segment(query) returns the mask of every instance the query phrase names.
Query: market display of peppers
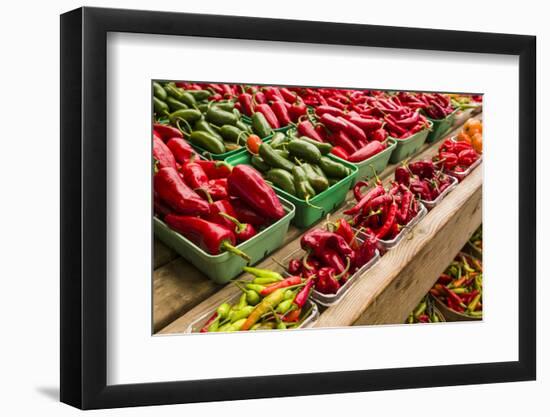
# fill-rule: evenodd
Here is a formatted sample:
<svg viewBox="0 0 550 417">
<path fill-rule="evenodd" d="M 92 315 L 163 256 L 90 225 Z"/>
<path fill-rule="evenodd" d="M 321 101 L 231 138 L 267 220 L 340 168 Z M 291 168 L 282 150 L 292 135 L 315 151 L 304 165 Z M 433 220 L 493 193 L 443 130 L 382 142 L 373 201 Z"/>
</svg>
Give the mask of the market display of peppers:
<svg viewBox="0 0 550 417">
<path fill-rule="evenodd" d="M 251 257 L 238 247 L 284 217 L 286 212 L 277 194 L 282 190 L 315 207 L 310 200 L 352 174 L 350 168 L 338 158 L 354 163 L 365 162 L 387 148 L 389 138 L 404 140 L 433 126 L 431 120 L 443 119 L 466 104 L 449 95 L 421 93 L 178 82 L 153 82 L 153 106 L 154 212 L 166 225 L 212 256 L 227 252 L 247 260 L 244 269 L 253 279 L 232 281 L 243 294 L 220 305 L 201 325 L 199 332 L 223 332 L 299 328 L 309 319 L 318 296 L 343 293 L 342 288 L 360 269 L 392 247 L 404 230 L 412 227 L 424 208 L 423 203 L 438 204 L 438 198 L 463 178 L 481 157 L 481 121 L 470 119 L 457 137 L 444 139 L 432 160 L 406 160 L 395 168 L 393 180 L 384 186 L 373 167 L 374 178 L 371 183 L 361 177 L 353 186 L 354 205 L 343 210 L 343 216 L 306 231 L 300 238 L 301 255 L 289 259 L 283 273 L 249 266 Z M 474 317 L 481 316 L 481 261 L 471 254 L 461 253 L 407 319 L 410 324 L 443 321 L 431 297 L 436 297 L 450 309 Z M 250 157 L 250 165 L 205 159 L 209 155 L 219 155 L 239 148 Z M 481 235 L 468 243 L 481 252 Z"/>
</svg>

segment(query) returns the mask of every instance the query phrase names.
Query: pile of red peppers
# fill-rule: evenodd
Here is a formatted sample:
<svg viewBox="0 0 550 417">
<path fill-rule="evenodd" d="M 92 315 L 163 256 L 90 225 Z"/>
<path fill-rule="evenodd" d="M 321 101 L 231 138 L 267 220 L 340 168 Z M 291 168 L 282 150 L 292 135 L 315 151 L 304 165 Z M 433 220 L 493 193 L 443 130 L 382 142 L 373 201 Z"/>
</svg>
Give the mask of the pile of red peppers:
<svg viewBox="0 0 550 417">
<path fill-rule="evenodd" d="M 233 168 L 224 162 L 206 160 L 200 159 L 191 146 L 184 140 L 180 131 L 170 126 L 155 124 L 153 128 L 154 186 L 154 213 L 171 228 L 184 236 L 210 254 L 214 255 L 227 251 L 249 260 L 248 256 L 235 246 L 251 238 L 264 228 L 285 216 L 285 210 L 271 187 L 266 183 L 260 173 L 251 167 L 242 164 Z"/>
<path fill-rule="evenodd" d="M 445 174 L 442 169 L 438 169 L 434 162 L 429 160 L 423 160 L 410 163 L 404 163 L 400 166 L 396 168 L 394 175 L 395 181 L 399 184 L 407 188 L 417 197 L 424 201 L 431 202 L 435 200 L 448 188 L 452 185 L 452 180 L 450 176 Z"/>
<path fill-rule="evenodd" d="M 451 174 L 459 174 L 463 173 L 482 157 L 473 147 L 471 143 L 465 142 L 459 142 L 455 141 L 450 138 L 448 138 L 440 145 L 438 154 L 433 159 L 436 165 L 440 166 L 447 172 Z"/>
<path fill-rule="evenodd" d="M 440 120 L 451 114 L 455 109 L 452 104 L 450 96 L 439 93 L 417 93 L 401 92 L 397 95 L 403 104 L 408 107 L 415 110 L 422 110 L 426 115 L 432 119 Z"/>
</svg>

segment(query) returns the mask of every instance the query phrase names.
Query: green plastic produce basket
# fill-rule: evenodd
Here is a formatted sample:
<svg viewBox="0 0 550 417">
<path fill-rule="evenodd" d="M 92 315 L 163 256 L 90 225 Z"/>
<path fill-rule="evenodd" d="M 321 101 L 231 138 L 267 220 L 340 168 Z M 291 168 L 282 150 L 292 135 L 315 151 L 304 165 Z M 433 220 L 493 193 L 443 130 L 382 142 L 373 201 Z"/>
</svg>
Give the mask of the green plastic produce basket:
<svg viewBox="0 0 550 417">
<path fill-rule="evenodd" d="M 390 162 L 393 163 L 397 163 L 416 153 L 425 142 L 432 126 L 431 127 L 418 132 L 415 134 L 405 139 L 393 138 L 396 142 L 396 146 L 391 155 Z"/>
<path fill-rule="evenodd" d="M 219 284 L 224 284 L 242 273 L 242 269 L 246 264 L 245 260 L 235 255 L 226 252 L 216 255 L 212 255 L 206 252 L 180 234 L 174 231 L 158 218 L 154 217 L 154 231 L 156 236 L 168 246 L 175 250 L 176 252 L 215 282 Z M 236 246 L 251 257 L 251 264 L 255 264 L 269 255 L 282 245 L 291 221 L 295 214 L 295 208 L 293 204 L 283 198 L 279 198 L 286 212 L 286 215 L 250 239 Z"/>
<path fill-rule="evenodd" d="M 434 119 L 428 118 L 428 120 L 432 122 L 433 126 L 431 131 L 428 135 L 427 140 L 428 143 L 432 143 L 439 140 L 450 130 L 454 123 L 456 115 L 458 111 L 458 107 L 450 114 L 446 118 L 442 119 Z"/>
<path fill-rule="evenodd" d="M 355 165 L 329 154 L 328 157 L 343 164 L 351 169 L 352 173 L 313 198 L 309 200 L 311 204 L 320 207 L 321 211 L 306 204 L 305 200 L 300 199 L 295 196 L 290 194 L 275 186 L 273 187 L 277 194 L 292 203 L 296 208 L 296 213 L 293 220 L 293 224 L 301 228 L 305 228 L 326 217 L 327 214 L 333 211 L 343 203 L 347 193 L 356 180 L 358 169 Z M 241 164 L 250 165 L 250 154 L 245 149 L 244 151 L 227 159 L 226 162 L 234 166 Z"/>
<path fill-rule="evenodd" d="M 367 179 L 374 177 L 374 170 L 378 175 L 386 168 L 389 162 L 391 156 L 394 150 L 397 146 L 396 140 L 390 137 L 388 140 L 389 145 L 386 149 L 379 153 L 364 161 L 356 163 L 350 163 L 358 167 L 358 171 L 356 180 Z M 341 161 L 347 162 L 345 160 L 335 157 Z"/>
</svg>

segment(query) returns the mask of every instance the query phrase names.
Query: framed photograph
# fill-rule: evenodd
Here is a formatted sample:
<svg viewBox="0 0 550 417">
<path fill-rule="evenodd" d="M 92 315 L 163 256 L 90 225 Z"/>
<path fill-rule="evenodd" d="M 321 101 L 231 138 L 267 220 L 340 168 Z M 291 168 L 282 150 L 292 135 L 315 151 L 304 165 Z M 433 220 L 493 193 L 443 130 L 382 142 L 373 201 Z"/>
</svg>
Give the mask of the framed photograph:
<svg viewBox="0 0 550 417">
<path fill-rule="evenodd" d="M 61 401 L 83 409 L 197 402 L 531 380 L 536 378 L 536 254 L 535 38 L 531 36 L 114 9 L 82 8 L 61 15 Z"/>
</svg>

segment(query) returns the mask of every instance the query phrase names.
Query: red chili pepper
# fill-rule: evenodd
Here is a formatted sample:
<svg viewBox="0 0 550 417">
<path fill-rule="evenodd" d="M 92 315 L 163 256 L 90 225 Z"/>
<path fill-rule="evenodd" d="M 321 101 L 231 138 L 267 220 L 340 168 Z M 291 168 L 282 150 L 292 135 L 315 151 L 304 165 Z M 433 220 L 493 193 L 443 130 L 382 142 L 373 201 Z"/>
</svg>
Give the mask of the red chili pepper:
<svg viewBox="0 0 550 417">
<path fill-rule="evenodd" d="M 206 186 L 208 182 L 208 177 L 201 166 L 196 163 L 193 162 L 185 164 L 182 168 L 181 171 L 183 175 L 185 183 L 195 191 L 198 189 Z"/>
<path fill-rule="evenodd" d="M 197 159 L 193 161 L 202 167 L 204 171 L 210 180 L 214 179 L 227 178 L 231 173 L 233 167 L 227 163 L 223 161 L 217 161 Z"/>
<path fill-rule="evenodd" d="M 208 332 L 208 329 L 211 324 L 215 321 L 218 316 L 218 314 L 219 313 L 215 312 L 213 314 L 207 321 L 203 326 L 200 331 L 200 333 L 203 333 Z"/>
<path fill-rule="evenodd" d="M 372 141 L 367 145 L 358 150 L 352 154 L 350 156 L 348 160 L 351 162 L 359 162 L 364 161 L 383 151 L 386 147 L 386 142 Z"/>
<path fill-rule="evenodd" d="M 336 156 L 345 160 L 347 160 L 349 159 L 349 155 L 345 150 L 345 149 L 339 146 L 333 146 L 330 153 Z"/>
<path fill-rule="evenodd" d="M 319 106 L 315 108 L 315 112 L 318 116 L 322 116 L 324 114 L 330 114 L 334 116 L 344 116 L 345 112 L 340 108 L 339 108 L 332 106 Z"/>
<path fill-rule="evenodd" d="M 303 278 L 299 276 L 293 276 L 269 285 L 260 291 L 260 295 L 266 296 L 278 289 L 284 288 L 301 284 Z"/>
<path fill-rule="evenodd" d="M 355 141 L 359 143 L 367 143 L 367 137 L 364 131 L 356 125 L 350 121 L 342 117 L 338 117 L 338 119 L 345 123 L 346 128 L 345 126 L 344 130 L 347 135 Z"/>
<path fill-rule="evenodd" d="M 209 212 L 209 205 L 205 200 L 201 199 L 199 195 L 186 185 L 174 168 L 162 168 L 154 175 L 154 189 L 161 199 L 175 211 L 180 214 L 201 215 L 207 215 Z"/>
<path fill-rule="evenodd" d="M 371 136 L 370 134 L 370 139 L 373 140 L 382 142 L 382 141 L 386 140 L 388 136 L 388 133 L 383 127 L 372 132 Z"/>
<path fill-rule="evenodd" d="M 300 309 L 292 310 L 288 313 L 283 316 L 283 321 L 285 322 L 289 322 L 291 323 L 299 321 L 300 316 L 302 311 L 301 307 Z"/>
<path fill-rule="evenodd" d="M 256 211 L 263 214 L 266 217 L 272 220 L 277 220 L 285 216 L 285 211 L 280 201 L 274 191 L 265 181 L 259 172 L 247 165 L 237 165 L 233 169 L 231 174 L 228 179 L 228 188 L 231 195 L 240 198 Z"/>
<path fill-rule="evenodd" d="M 294 275 L 295 275 L 299 274 L 302 270 L 302 261 L 298 259 L 292 259 L 289 263 L 287 269 L 289 274 Z"/>
<path fill-rule="evenodd" d="M 347 265 L 339 274 L 333 267 L 324 267 L 319 269 L 317 278 L 315 281 L 315 289 L 319 292 L 326 294 L 336 294 L 340 287 L 341 287 L 340 280 L 344 278 L 348 272 L 350 265 L 349 259 Z"/>
<path fill-rule="evenodd" d="M 172 209 L 163 202 L 157 194 L 155 191 L 154 196 L 154 212 L 158 217 L 162 219 L 163 218 L 168 214 L 172 213 Z"/>
<path fill-rule="evenodd" d="M 182 132 L 178 129 L 174 127 L 168 125 L 158 124 L 154 124 L 153 127 L 153 131 L 165 142 L 172 138 L 176 137 L 179 138 L 183 138 L 183 136 Z"/>
<path fill-rule="evenodd" d="M 258 104 L 255 109 L 255 111 L 262 113 L 269 124 L 273 129 L 277 129 L 281 127 L 277 118 L 275 114 L 269 105 L 264 103 L 265 104 Z"/>
<path fill-rule="evenodd" d="M 251 94 L 247 93 L 243 93 L 238 96 L 238 101 L 241 105 L 241 109 L 244 114 L 250 117 L 253 113 L 253 99 Z"/>
<path fill-rule="evenodd" d="M 316 140 L 320 142 L 324 142 L 323 138 L 318 134 L 310 120 L 303 120 L 298 123 L 297 127 L 297 131 L 301 136 L 305 136 L 311 139 L 312 139 Z"/>
<path fill-rule="evenodd" d="M 343 103 L 336 99 L 332 97 L 328 97 L 330 98 L 327 98 L 327 103 L 332 106 L 338 108 L 342 110 L 345 110 L 346 108 L 346 104 Z"/>
<path fill-rule="evenodd" d="M 347 124 L 339 118 L 328 113 L 325 113 L 320 116 L 320 121 L 328 128 L 333 132 L 345 131 Z"/>
<path fill-rule="evenodd" d="M 356 145 L 349 137 L 345 132 L 341 130 L 336 132 L 330 136 L 328 140 L 335 146 L 338 146 L 344 149 L 347 153 L 351 155 L 358 151 L 358 147 Z"/>
<path fill-rule="evenodd" d="M 268 223 L 267 219 L 256 212 L 245 203 L 237 198 L 233 198 L 235 199 L 231 199 L 231 203 L 235 211 L 237 219 L 242 222 L 251 224 L 256 227 L 261 227 Z"/>
<path fill-rule="evenodd" d="M 439 155 L 439 159 L 436 163 L 443 163 L 443 167 L 447 170 L 451 171 L 457 166 L 458 162 L 458 158 L 456 154 L 449 152 L 440 152 Z"/>
<path fill-rule="evenodd" d="M 409 210 L 409 207 L 411 203 L 413 196 L 412 192 L 405 188 L 402 199 L 400 209 L 397 214 L 398 221 L 402 224 L 406 224 Z"/>
<path fill-rule="evenodd" d="M 382 227 L 377 231 L 376 236 L 377 238 L 382 239 L 388 234 L 393 226 L 396 220 L 397 210 L 398 208 L 397 203 L 393 202 L 390 206 L 384 223 Z"/>
<path fill-rule="evenodd" d="M 473 164 L 479 157 L 479 156 L 475 150 L 471 149 L 466 149 L 459 152 L 458 157 L 458 164 L 463 165 L 469 166 Z"/>
<path fill-rule="evenodd" d="M 234 217 L 237 217 L 236 212 L 234 208 L 229 200 L 219 200 L 214 202 L 210 203 L 210 211 L 209 215 L 204 218 L 207 220 L 216 223 L 231 229 L 234 227 L 234 224 L 228 219 L 220 215 L 220 213 L 226 213 Z"/>
<path fill-rule="evenodd" d="M 412 173 L 419 176 L 420 179 L 430 179 L 434 178 L 435 174 L 435 167 L 432 161 L 425 160 L 427 161 L 416 161 L 409 164 L 409 168 Z"/>
<path fill-rule="evenodd" d="M 219 213 L 219 215 L 224 218 L 230 221 L 232 225 L 237 241 L 238 242 L 243 242 L 251 238 L 257 234 L 256 229 L 250 224 L 246 223 L 242 223 L 236 218 L 224 212 Z"/>
<path fill-rule="evenodd" d="M 306 303 L 309 297 L 309 296 L 314 284 L 314 280 L 311 276 L 306 282 L 305 286 L 299 291 L 295 298 L 293 302 L 298 308 L 302 308 Z"/>
<path fill-rule="evenodd" d="M 171 138 L 166 142 L 166 146 L 170 149 L 176 161 L 182 165 L 188 162 L 188 161 L 197 157 L 197 153 L 191 146 L 188 142 L 183 139 L 179 138 Z"/>
<path fill-rule="evenodd" d="M 301 100 L 299 100 L 294 103 L 288 110 L 289 115 L 291 119 L 293 122 L 297 122 L 301 116 L 303 116 L 307 114 L 307 107 L 305 103 Z"/>
<path fill-rule="evenodd" d="M 276 101 L 272 103 L 271 108 L 277 119 L 280 126 L 286 126 L 291 124 L 292 122 L 289 114 L 287 109 L 285 105 L 286 102 L 280 101 Z"/>
<path fill-rule="evenodd" d="M 257 91 L 253 96 L 253 101 L 258 105 L 267 103 L 267 100 L 263 92 L 261 91 Z"/>
<path fill-rule="evenodd" d="M 338 234 L 321 229 L 312 229 L 304 234 L 301 239 L 300 242 L 302 249 L 312 253 L 321 260 L 328 251 L 334 251 L 339 255 L 353 259 L 354 255 L 354 252 L 344 238 Z"/>
<path fill-rule="evenodd" d="M 348 222 L 348 221 L 341 217 L 335 224 L 336 227 L 334 232 L 343 237 L 348 244 L 353 250 L 357 250 L 359 247 L 359 243 L 356 238 L 355 233 Z"/>
<path fill-rule="evenodd" d="M 362 181 L 359 181 L 354 185 L 352 191 L 353 189 L 354 198 L 355 198 L 357 202 L 361 201 L 365 195 L 361 191 L 362 189 L 367 187 L 369 186 L 368 181 L 364 180 L 360 180 Z"/>
<path fill-rule="evenodd" d="M 355 261 L 355 267 L 360 268 L 371 260 L 375 256 L 376 252 L 377 244 L 377 240 L 375 236 L 371 234 L 369 234 L 361 246 L 358 248 Z"/>
<path fill-rule="evenodd" d="M 241 257 L 250 263 L 250 257 L 242 251 L 234 246 L 236 242 L 235 234 L 229 229 L 220 225 L 197 217 L 176 215 L 171 214 L 164 217 L 168 226 L 190 240 L 204 250 L 213 255 L 216 255 L 226 251 Z"/>
<path fill-rule="evenodd" d="M 362 197 L 360 201 L 352 208 L 345 211 L 344 210 L 344 214 L 350 215 L 354 215 L 359 213 L 363 208 L 365 206 L 369 203 L 369 201 L 385 193 L 385 191 L 382 185 L 378 185 L 378 186 L 374 188 Z"/>
<path fill-rule="evenodd" d="M 210 180 L 201 188 L 205 194 L 209 195 L 211 199 L 215 201 L 218 200 L 226 200 L 229 196 L 227 186 L 227 178 L 216 179 Z"/>
<path fill-rule="evenodd" d="M 267 87 L 263 89 L 266 99 L 269 101 L 285 101 L 284 97 L 282 95 L 277 87 Z"/>
<path fill-rule="evenodd" d="M 293 104 L 295 103 L 298 97 L 297 94 L 291 91 L 288 88 L 284 87 L 279 89 L 279 91 L 281 95 L 288 103 Z"/>
<path fill-rule="evenodd" d="M 166 168 L 164 167 L 176 168 L 176 161 L 173 154 L 164 142 L 156 137 L 154 137 L 153 142 L 153 156 L 157 163 L 157 168 Z"/>
<path fill-rule="evenodd" d="M 365 118 L 358 116 L 353 116 L 347 119 L 363 130 L 368 132 L 376 130 L 381 128 L 383 124 L 382 120 L 371 118 Z"/>
</svg>

